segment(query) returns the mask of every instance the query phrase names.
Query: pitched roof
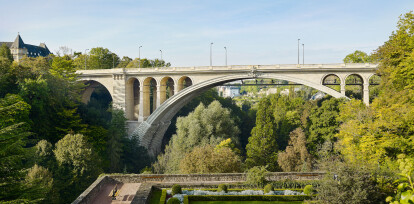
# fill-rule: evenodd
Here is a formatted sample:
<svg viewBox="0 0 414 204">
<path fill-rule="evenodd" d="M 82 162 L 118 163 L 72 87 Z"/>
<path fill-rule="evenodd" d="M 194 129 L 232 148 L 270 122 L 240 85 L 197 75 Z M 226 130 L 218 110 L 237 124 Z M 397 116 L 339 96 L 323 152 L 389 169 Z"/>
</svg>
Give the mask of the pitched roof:
<svg viewBox="0 0 414 204">
<path fill-rule="evenodd" d="M 0 42 L 0 46 L 3 46 L 1 45 L 5 44 L 10 48 L 13 43 L 14 42 Z"/>
<path fill-rule="evenodd" d="M 23 48 L 25 44 L 24 43 L 20 36 L 20 34 L 18 34 L 18 35 L 13 43 L 10 48 L 16 48 L 14 49 L 19 48 Z"/>
</svg>

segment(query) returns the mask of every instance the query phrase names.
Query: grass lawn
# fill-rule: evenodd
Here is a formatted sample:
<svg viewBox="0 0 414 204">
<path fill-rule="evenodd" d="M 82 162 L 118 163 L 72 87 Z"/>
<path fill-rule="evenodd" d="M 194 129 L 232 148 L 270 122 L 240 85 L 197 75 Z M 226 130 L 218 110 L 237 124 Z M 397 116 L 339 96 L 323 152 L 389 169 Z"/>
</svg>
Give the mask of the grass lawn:
<svg viewBox="0 0 414 204">
<path fill-rule="evenodd" d="M 150 204 L 159 204 L 162 192 L 163 191 L 157 190 L 156 190 L 152 192 L 151 195 L 150 200 Z"/>
<path fill-rule="evenodd" d="M 237 203 L 246 204 L 302 204 L 305 202 L 301 201 L 191 201 L 190 204 L 239 204 Z"/>
</svg>

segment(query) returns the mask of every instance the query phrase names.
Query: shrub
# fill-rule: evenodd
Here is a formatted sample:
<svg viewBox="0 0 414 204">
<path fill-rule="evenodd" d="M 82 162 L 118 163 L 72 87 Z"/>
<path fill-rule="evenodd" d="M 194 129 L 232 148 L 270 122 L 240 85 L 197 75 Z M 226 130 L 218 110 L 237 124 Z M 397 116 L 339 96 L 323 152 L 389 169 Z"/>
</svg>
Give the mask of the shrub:
<svg viewBox="0 0 414 204">
<path fill-rule="evenodd" d="M 264 193 L 269 193 L 270 191 L 274 191 L 274 189 L 272 185 L 273 184 L 267 184 L 264 188 Z"/>
<path fill-rule="evenodd" d="M 175 183 L 172 187 L 172 195 L 179 194 L 183 193 L 182 192 L 182 189 L 180 185 L 176 184 Z"/>
<path fill-rule="evenodd" d="M 312 195 L 313 193 L 313 186 L 311 185 L 306 185 L 303 191 L 306 195 Z"/>
<path fill-rule="evenodd" d="M 181 204 L 180 200 L 177 198 L 174 197 L 170 198 L 167 202 L 167 204 Z"/>
<path fill-rule="evenodd" d="M 265 166 L 257 166 L 248 170 L 246 180 L 247 184 L 258 187 L 263 187 L 263 186 L 265 183 L 266 182 L 265 177 L 268 172 Z"/>
<path fill-rule="evenodd" d="M 316 199 L 321 203 L 337 204 L 348 203 L 362 204 L 379 203 L 384 200 L 381 194 L 375 178 L 379 176 L 378 173 L 368 168 L 362 164 L 351 164 L 338 161 L 329 163 L 330 166 L 327 173 L 320 186 L 316 188 L 318 193 Z"/>
<path fill-rule="evenodd" d="M 250 195 L 191 195 L 187 196 L 190 203 L 193 201 L 301 201 L 308 200 L 312 198 L 312 196 L 302 195 Z"/>
<path fill-rule="evenodd" d="M 167 190 L 166 189 L 162 189 L 162 191 L 159 204 L 165 204 L 165 203 L 167 196 Z"/>
<path fill-rule="evenodd" d="M 219 192 L 224 191 L 226 194 L 228 191 L 228 186 L 225 184 L 220 184 L 218 187 L 217 191 Z"/>
</svg>

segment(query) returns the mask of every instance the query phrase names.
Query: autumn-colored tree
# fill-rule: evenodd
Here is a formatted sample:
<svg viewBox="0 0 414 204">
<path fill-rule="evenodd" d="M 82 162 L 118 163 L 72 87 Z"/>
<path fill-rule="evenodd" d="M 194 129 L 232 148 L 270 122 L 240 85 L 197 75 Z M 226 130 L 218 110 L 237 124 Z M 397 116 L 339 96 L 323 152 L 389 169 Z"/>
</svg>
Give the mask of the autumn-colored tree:
<svg viewBox="0 0 414 204">
<path fill-rule="evenodd" d="M 306 138 L 305 134 L 301 128 L 298 128 L 293 131 L 290 134 L 289 146 L 287 146 L 285 151 L 278 153 L 278 163 L 282 170 L 286 172 L 290 172 L 295 171 L 297 172 L 302 171 L 311 171 L 312 164 L 311 163 L 311 156 L 308 151 L 306 147 Z"/>
<path fill-rule="evenodd" d="M 231 149 L 227 147 L 223 147 L 215 148 L 207 144 L 206 146 L 194 148 L 190 153 L 187 153 L 180 163 L 180 172 L 188 174 L 191 173 L 232 173 L 241 171 L 241 158 Z"/>
</svg>

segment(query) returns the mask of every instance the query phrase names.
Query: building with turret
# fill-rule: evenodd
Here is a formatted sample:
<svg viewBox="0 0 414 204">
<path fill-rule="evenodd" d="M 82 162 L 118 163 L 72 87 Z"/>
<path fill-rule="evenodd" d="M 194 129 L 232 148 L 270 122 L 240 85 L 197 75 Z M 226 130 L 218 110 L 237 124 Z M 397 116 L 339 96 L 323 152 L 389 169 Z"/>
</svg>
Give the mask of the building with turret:
<svg viewBox="0 0 414 204">
<path fill-rule="evenodd" d="M 43 56 L 43 57 L 47 56 L 51 53 L 45 44 L 46 43 L 40 43 L 40 45 L 38 46 L 27 44 L 24 43 L 20 35 L 21 34 L 18 34 L 14 42 L 0 42 L 0 46 L 2 46 L 2 44 L 6 44 L 9 47 L 15 61 L 19 61 L 21 59 L 25 56 L 30 57 L 34 57 Z"/>
</svg>

